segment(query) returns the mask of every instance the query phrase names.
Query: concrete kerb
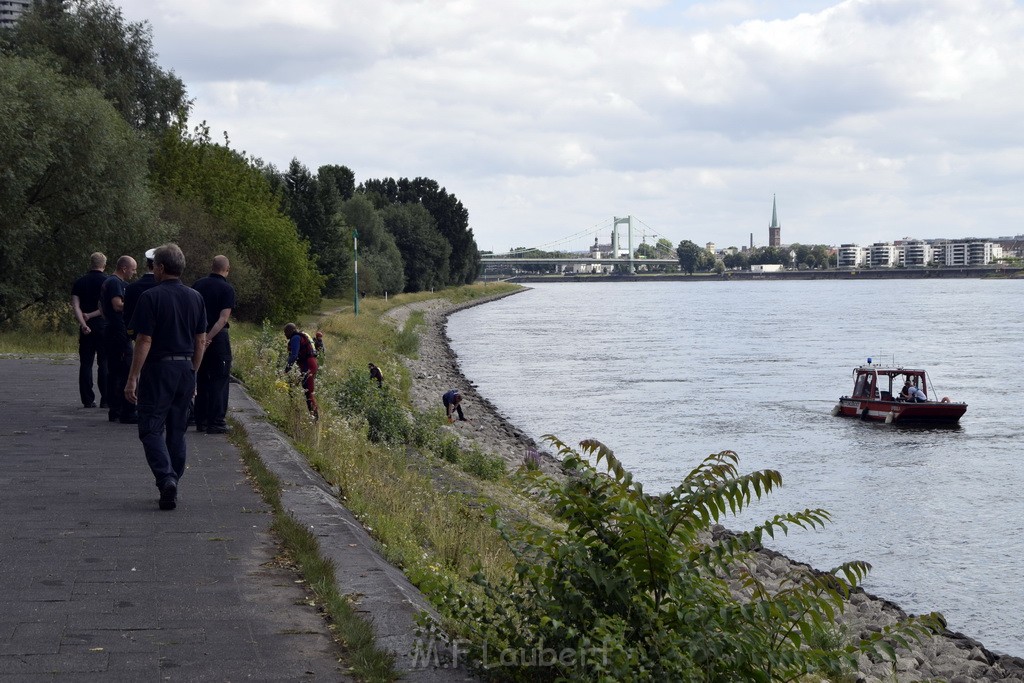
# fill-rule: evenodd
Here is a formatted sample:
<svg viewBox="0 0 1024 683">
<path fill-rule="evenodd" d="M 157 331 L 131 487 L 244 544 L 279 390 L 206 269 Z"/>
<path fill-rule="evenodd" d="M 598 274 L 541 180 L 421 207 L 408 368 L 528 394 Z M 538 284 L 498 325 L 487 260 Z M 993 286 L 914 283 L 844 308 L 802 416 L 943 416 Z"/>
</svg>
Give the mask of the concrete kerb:
<svg viewBox="0 0 1024 683">
<path fill-rule="evenodd" d="M 351 512 L 340 503 L 334 490 L 309 464 L 288 439 L 271 424 L 264 409 L 249 396 L 242 385 L 233 382 L 230 390 L 229 413 L 243 428 L 251 445 L 266 466 L 280 481 L 282 506 L 293 519 L 311 531 L 317 538 L 323 555 L 333 563 L 338 591 L 351 598 L 356 609 L 372 624 L 378 646 L 395 654 L 395 667 L 405 681 L 433 681 L 476 680 L 463 668 L 444 668 L 451 652 L 441 652 L 439 644 L 432 644 L 441 656 L 440 667 L 427 666 L 416 657 L 415 616 L 422 611 L 438 616 L 426 599 L 399 569 L 388 563 L 377 550 L 377 544 Z"/>
</svg>

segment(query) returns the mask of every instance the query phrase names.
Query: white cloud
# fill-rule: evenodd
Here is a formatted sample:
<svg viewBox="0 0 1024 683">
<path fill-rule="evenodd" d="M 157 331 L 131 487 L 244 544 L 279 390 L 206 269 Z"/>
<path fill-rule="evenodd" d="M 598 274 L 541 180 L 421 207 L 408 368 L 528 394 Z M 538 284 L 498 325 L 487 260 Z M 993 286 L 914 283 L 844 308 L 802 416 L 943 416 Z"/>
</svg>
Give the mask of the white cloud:
<svg viewBox="0 0 1024 683">
<path fill-rule="evenodd" d="M 765 243 L 773 193 L 778 195 L 784 240 L 834 243 L 899 237 L 908 231 L 922 237 L 1021 232 L 1018 197 L 1024 196 L 1024 137 L 1021 133 L 1024 9 L 1011 0 L 765 0 L 761 2 L 612 1 L 525 3 L 508 0 L 382 0 L 270 2 L 124 0 L 127 17 L 150 20 L 161 62 L 181 75 L 196 101 L 195 119 L 206 119 L 214 131 L 227 130 L 235 145 L 282 167 L 294 156 L 313 169 L 328 162 L 349 165 L 358 177 L 430 175 L 465 202 L 481 247 L 520 246 L 585 231 L 618 215 L 633 214 L 671 238 L 723 244 Z"/>
</svg>

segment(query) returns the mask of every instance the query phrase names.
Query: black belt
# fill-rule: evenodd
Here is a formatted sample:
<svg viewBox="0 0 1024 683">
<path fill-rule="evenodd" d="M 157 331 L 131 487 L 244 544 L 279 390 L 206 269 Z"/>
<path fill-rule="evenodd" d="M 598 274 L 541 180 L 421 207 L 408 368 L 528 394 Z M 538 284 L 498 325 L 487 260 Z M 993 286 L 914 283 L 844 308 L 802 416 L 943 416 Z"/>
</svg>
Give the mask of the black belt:
<svg viewBox="0 0 1024 683">
<path fill-rule="evenodd" d="M 169 355 L 163 357 L 158 360 L 162 361 L 192 361 L 192 355 Z"/>
</svg>

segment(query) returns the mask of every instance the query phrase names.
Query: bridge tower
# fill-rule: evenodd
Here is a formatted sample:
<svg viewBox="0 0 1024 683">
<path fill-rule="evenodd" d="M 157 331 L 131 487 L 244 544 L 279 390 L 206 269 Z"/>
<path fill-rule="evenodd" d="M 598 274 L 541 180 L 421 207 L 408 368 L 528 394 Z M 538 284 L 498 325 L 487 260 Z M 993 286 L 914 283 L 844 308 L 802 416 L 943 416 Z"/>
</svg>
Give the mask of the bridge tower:
<svg viewBox="0 0 1024 683">
<path fill-rule="evenodd" d="M 634 255 L 635 251 L 633 233 L 633 217 L 630 215 L 626 217 L 613 217 L 612 246 L 612 255 L 613 259 L 619 259 L 619 224 L 626 224 L 627 228 L 629 253 L 628 251 L 630 273 L 635 273 L 634 260 Z"/>
</svg>

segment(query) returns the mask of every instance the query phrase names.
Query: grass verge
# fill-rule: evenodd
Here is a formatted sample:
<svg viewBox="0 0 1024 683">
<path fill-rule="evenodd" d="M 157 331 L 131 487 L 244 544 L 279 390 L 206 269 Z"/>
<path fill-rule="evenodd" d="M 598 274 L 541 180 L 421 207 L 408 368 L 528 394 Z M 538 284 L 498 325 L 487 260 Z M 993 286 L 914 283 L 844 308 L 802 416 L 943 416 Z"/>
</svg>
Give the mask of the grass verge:
<svg viewBox="0 0 1024 683">
<path fill-rule="evenodd" d="M 347 311 L 303 321 L 306 330 L 320 329 L 326 336 L 327 350 L 316 380 L 321 419 L 315 423 L 309 419 L 301 391 L 294 378 L 282 374 L 284 338 L 279 329 L 233 328 L 234 368 L 250 395 L 261 404 L 274 424 L 291 438 L 313 466 L 328 482 L 340 489 L 342 501 L 376 539 L 384 558 L 401 569 L 436 605 L 440 596 L 435 593 L 453 581 L 472 590 L 472 577 L 478 572 L 496 581 L 511 573 L 515 559 L 492 522 L 492 511 L 517 519 L 544 520 L 544 512 L 506 475 L 503 461 L 475 449 L 463 452 L 449 434 L 441 409 L 420 414 L 409 407 L 408 392 L 412 379 L 399 357 L 418 345 L 418 329 L 423 318 L 412 313 L 400 331 L 381 317 L 392 308 L 439 297 L 458 303 L 516 290 L 513 286 L 499 287 L 494 284 L 364 301 L 358 317 Z M 386 380 L 383 392 L 370 382 L 366 363 L 371 361 L 382 368 Z M 403 424 L 381 402 L 393 402 L 412 418 Z M 352 384 L 366 383 L 353 402 Z"/>
<path fill-rule="evenodd" d="M 325 616 L 333 636 L 342 647 L 352 676 L 364 681 L 393 681 L 398 677 L 394 669 L 394 655 L 376 647 L 372 626 L 357 614 L 346 597 L 337 590 L 333 564 L 322 555 L 318 542 L 313 535 L 283 510 L 280 498 L 280 483 L 276 476 L 268 470 L 255 450 L 249 442 L 241 425 L 233 421 L 234 428 L 230 431 L 230 439 L 239 450 L 252 480 L 265 501 L 273 509 L 274 519 L 271 529 L 288 557 L 302 576 L 318 607 Z"/>
</svg>

